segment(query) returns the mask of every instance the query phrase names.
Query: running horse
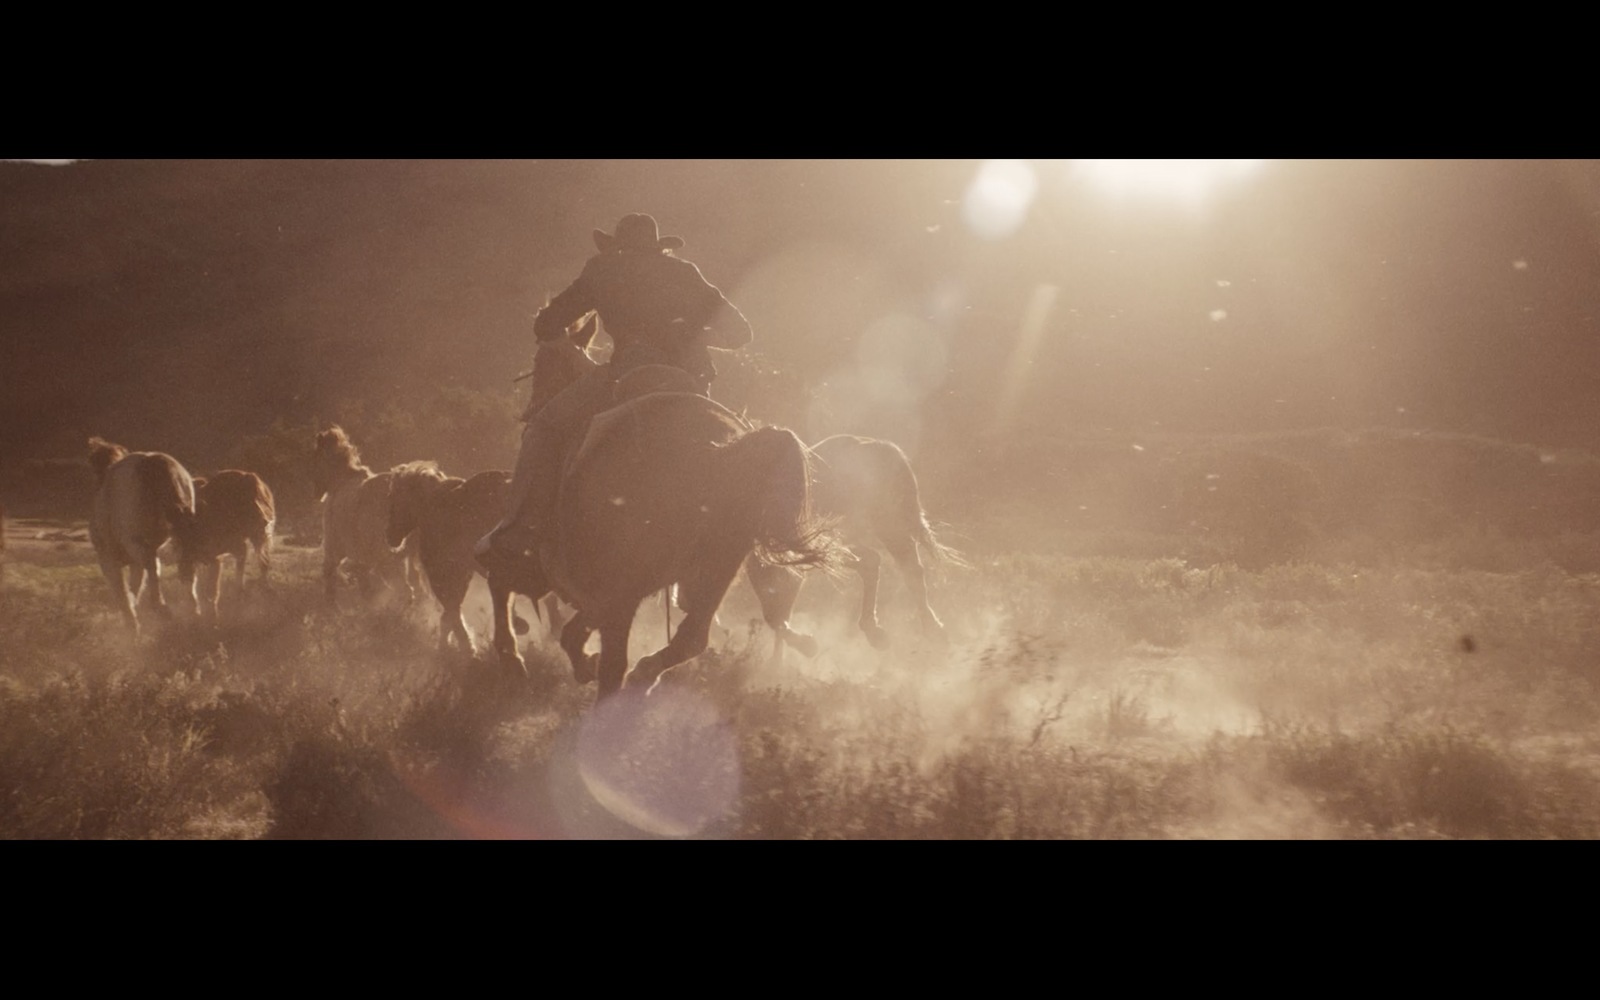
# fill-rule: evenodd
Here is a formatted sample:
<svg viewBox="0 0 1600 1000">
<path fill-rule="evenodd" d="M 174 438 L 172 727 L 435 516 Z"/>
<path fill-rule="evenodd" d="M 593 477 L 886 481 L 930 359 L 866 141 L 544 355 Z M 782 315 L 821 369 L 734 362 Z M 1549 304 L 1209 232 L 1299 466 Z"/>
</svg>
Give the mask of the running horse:
<svg viewBox="0 0 1600 1000">
<path fill-rule="evenodd" d="M 524 584 L 509 568 L 480 566 L 474 559 L 474 543 L 497 523 L 508 502 L 511 474 L 500 470 L 483 471 L 465 479 L 445 474 L 433 461 L 407 463 L 392 470 L 386 540 L 396 552 L 414 535 L 423 573 L 440 606 L 439 647 L 446 650 L 453 636 L 464 651 L 476 652 L 462 614 L 462 606 L 474 572 L 481 572 L 489 586 L 494 617 L 494 645 L 504 663 L 526 672 L 517 648 L 511 605 L 522 584 L 539 591 L 530 595 L 536 602 L 545 595 L 544 609 L 553 635 L 558 631 L 558 607 L 543 583 Z"/>
<path fill-rule="evenodd" d="M 750 561 L 763 565 L 826 566 L 838 558 L 833 537 L 812 512 L 809 463 L 803 442 L 787 428 L 752 426 L 724 406 L 687 389 L 685 373 L 663 366 L 644 366 L 618 381 L 619 404 L 597 415 L 566 457 L 557 497 L 554 531 L 541 545 L 536 560 L 552 588 L 578 612 L 564 627 L 561 642 L 580 682 L 598 680 L 598 698 L 610 697 L 625 685 L 652 688 L 663 673 L 705 651 L 716 612 L 740 568 Z M 541 343 L 534 367 L 534 398 L 547 398 L 595 364 L 586 352 L 593 316 L 575 336 Z M 640 603 L 655 593 L 674 588 L 685 616 L 664 647 L 644 657 L 629 671 L 628 640 Z M 601 637 L 598 657 L 584 655 L 584 644 L 595 630 Z"/>
<path fill-rule="evenodd" d="M 390 548 L 386 539 L 392 472 L 375 473 L 362 462 L 358 450 L 340 425 L 333 425 L 317 434 L 311 472 L 314 492 L 323 503 L 323 577 L 327 601 L 334 602 L 341 567 L 348 559 L 367 597 L 374 597 L 380 586 L 389 586 L 412 600 L 422 582 L 414 541 L 408 540 L 398 553 Z"/>
<path fill-rule="evenodd" d="M 202 581 L 200 609 L 216 619 L 218 611 L 222 580 L 222 558 L 228 554 L 234 556 L 239 593 L 244 594 L 248 554 L 253 547 L 260 572 L 258 579 L 262 586 L 267 586 L 276 518 L 275 501 L 272 491 L 258 474 L 245 470 L 229 469 L 193 479 L 196 493 L 197 544 L 180 551 L 180 579 L 187 585 L 195 581 L 197 571 Z"/>
<path fill-rule="evenodd" d="M 904 451 L 893 441 L 840 433 L 818 442 L 811 450 L 816 509 L 824 515 L 836 519 L 848 554 L 842 565 L 860 576 L 861 586 L 858 627 L 874 649 L 887 649 L 891 637 L 878 621 L 879 582 L 884 550 L 892 558 L 910 591 L 922 633 L 936 641 L 945 640 L 945 627 L 929 602 L 924 562 L 955 568 L 969 565 L 963 555 L 937 538 L 923 507 L 916 475 Z M 807 656 L 816 655 L 815 641 L 790 629 L 787 621 L 803 584 L 804 576 L 785 567 L 750 565 L 748 577 L 762 599 L 763 614 L 774 635 L 773 659 L 781 658 L 784 645 L 792 646 Z"/>
<path fill-rule="evenodd" d="M 857 625 L 874 649 L 886 649 L 891 638 L 878 620 L 878 597 L 884 551 L 892 559 L 911 592 L 922 634 L 937 641 L 945 640 L 945 627 L 928 600 L 926 566 L 962 567 L 968 565 L 963 555 L 937 538 L 923 507 L 917 477 L 905 452 L 890 440 L 838 433 L 809 448 L 813 509 L 818 518 L 837 522 L 843 547 L 838 551 L 840 568 L 854 571 L 862 585 Z M 786 646 L 810 657 L 819 651 L 814 638 L 791 628 L 789 620 L 804 582 L 804 575 L 791 567 L 752 557 L 745 564 L 746 574 L 760 604 L 763 620 L 774 634 L 773 659 L 780 659 Z M 564 340 L 541 346 L 540 361 L 531 373 L 533 410 L 598 365 L 587 352 L 597 327 L 592 313 Z M 692 389 L 676 369 L 649 365 L 626 375 L 617 388 L 619 396 L 635 396 L 651 391 Z"/>
</svg>

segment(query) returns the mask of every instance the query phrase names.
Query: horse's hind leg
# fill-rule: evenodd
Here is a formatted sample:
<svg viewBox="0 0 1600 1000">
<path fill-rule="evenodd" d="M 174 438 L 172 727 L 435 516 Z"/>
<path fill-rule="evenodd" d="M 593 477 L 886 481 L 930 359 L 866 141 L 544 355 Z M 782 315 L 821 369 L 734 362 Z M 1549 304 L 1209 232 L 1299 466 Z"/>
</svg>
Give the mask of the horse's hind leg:
<svg viewBox="0 0 1600 1000">
<path fill-rule="evenodd" d="M 139 562 L 146 588 L 141 595 L 141 600 L 145 607 L 164 618 L 171 618 L 171 610 L 163 595 L 160 580 L 160 561 L 153 547 L 149 547 Z M 186 589 L 191 598 L 195 598 L 192 577 Z"/>
<path fill-rule="evenodd" d="M 942 622 L 930 606 L 928 599 L 924 568 L 920 560 L 916 540 L 908 535 L 899 534 L 885 537 L 882 540 L 906 581 L 917 604 L 917 612 L 923 632 L 941 639 L 945 638 L 945 630 Z"/>
<path fill-rule="evenodd" d="M 745 557 L 741 556 L 703 573 L 698 579 L 682 585 L 682 605 L 686 616 L 663 648 L 642 658 L 628 677 L 627 684 L 644 686 L 648 692 L 664 672 L 702 653 L 708 647 L 710 630 L 715 614 Z"/>
<path fill-rule="evenodd" d="M 856 551 L 852 566 L 861 578 L 862 586 L 859 626 L 873 648 L 883 650 L 889 645 L 888 635 L 879 625 L 877 611 L 881 558 L 880 554 L 871 548 L 863 546 Z"/>
<path fill-rule="evenodd" d="M 547 619 L 547 625 L 550 637 L 559 640 L 565 624 L 562 619 L 560 608 L 560 598 L 552 591 L 543 598 L 543 606 Z"/>
<path fill-rule="evenodd" d="M 628 646 L 633 614 L 619 615 L 600 626 L 601 646 L 597 675 L 598 685 L 597 702 L 617 693 L 621 689 L 628 664 Z M 563 631 L 563 642 L 565 642 L 565 633 L 573 625 L 570 621 Z M 581 611 L 574 621 L 584 617 Z"/>
<path fill-rule="evenodd" d="M 515 593 L 506 582 L 504 574 L 492 571 L 485 576 L 490 591 L 493 616 L 493 644 L 503 667 L 526 676 L 526 664 L 519 652 L 516 634 L 511 622 Z"/>
<path fill-rule="evenodd" d="M 745 560 L 746 574 L 761 606 L 764 621 L 775 634 L 771 659 L 775 663 L 782 663 L 785 645 L 790 645 L 807 657 L 814 657 L 819 650 L 813 637 L 793 631 L 788 622 L 804 582 L 800 573 L 788 567 L 766 565 L 753 555 Z"/>
<path fill-rule="evenodd" d="M 463 650 L 475 654 L 476 650 L 470 634 L 466 627 L 462 611 L 462 606 L 467 588 L 470 584 L 471 570 L 467 569 L 464 580 L 451 579 L 441 587 L 442 592 L 435 594 L 442 607 L 440 622 L 440 651 L 448 650 L 450 637 L 454 636 Z"/>
<path fill-rule="evenodd" d="M 222 586 L 223 568 L 221 564 L 221 556 L 199 565 L 199 577 L 197 594 L 204 594 L 204 600 L 197 603 L 197 608 L 208 609 L 213 620 L 217 619 L 219 613 L 220 597 Z"/>
<path fill-rule="evenodd" d="M 585 647 L 594 629 L 590 624 L 588 616 L 580 609 L 561 629 L 559 644 L 567 656 L 572 666 L 575 680 L 580 686 L 598 678 L 599 657 L 585 653 Z M 626 666 L 626 655 L 624 654 L 624 670 Z M 602 651 L 604 641 L 602 635 Z"/>
<path fill-rule="evenodd" d="M 102 573 L 110 586 L 114 605 L 118 608 L 124 619 L 136 635 L 141 630 L 135 607 L 136 592 L 130 589 L 129 582 L 125 580 L 122 566 L 109 559 L 103 557 L 99 560 Z"/>
</svg>

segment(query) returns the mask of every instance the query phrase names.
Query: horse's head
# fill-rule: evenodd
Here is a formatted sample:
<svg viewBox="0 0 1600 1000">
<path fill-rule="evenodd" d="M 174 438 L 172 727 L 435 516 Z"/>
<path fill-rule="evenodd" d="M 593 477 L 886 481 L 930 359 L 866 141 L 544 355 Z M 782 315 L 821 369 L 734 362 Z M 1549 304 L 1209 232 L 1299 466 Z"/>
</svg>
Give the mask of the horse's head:
<svg viewBox="0 0 1600 1000">
<path fill-rule="evenodd" d="M 431 462 L 415 462 L 392 470 L 389 493 L 389 508 L 385 531 L 385 542 L 392 549 L 398 550 L 410 534 L 419 526 L 430 495 L 448 477 Z"/>
<path fill-rule="evenodd" d="M 127 449 L 120 445 L 109 442 L 95 435 L 88 440 L 90 451 L 88 461 L 98 480 L 103 479 L 108 468 L 127 455 Z"/>
<path fill-rule="evenodd" d="M 328 429 L 320 432 L 316 435 L 311 472 L 311 477 L 315 498 L 320 501 L 329 493 L 341 473 L 358 472 L 365 474 L 368 470 L 362 464 L 357 450 L 344 430 L 338 425 L 331 425 Z"/>
<path fill-rule="evenodd" d="M 558 394 L 598 364 L 588 353 L 588 348 L 597 330 L 597 313 L 591 311 L 576 329 L 569 329 L 566 336 L 540 342 L 535 355 L 532 376 L 529 413 L 536 412 Z"/>
</svg>

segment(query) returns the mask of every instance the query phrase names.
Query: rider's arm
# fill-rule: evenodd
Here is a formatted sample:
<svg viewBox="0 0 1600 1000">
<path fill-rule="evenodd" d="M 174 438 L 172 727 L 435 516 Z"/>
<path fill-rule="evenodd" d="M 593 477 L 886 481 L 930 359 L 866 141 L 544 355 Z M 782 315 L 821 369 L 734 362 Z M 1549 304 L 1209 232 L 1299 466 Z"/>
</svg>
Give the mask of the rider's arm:
<svg viewBox="0 0 1600 1000">
<path fill-rule="evenodd" d="M 570 326 L 595 308 L 585 273 L 550 300 L 539 312 L 534 321 L 534 333 L 537 342 L 544 342 L 554 340 L 564 336 Z"/>
<path fill-rule="evenodd" d="M 718 292 L 719 302 L 713 309 L 711 318 L 703 342 L 709 347 L 727 350 L 734 350 L 749 344 L 753 338 L 752 330 L 748 321 L 737 308 Z"/>
<path fill-rule="evenodd" d="M 703 331 L 698 338 L 699 342 L 709 347 L 727 350 L 735 350 L 749 344 L 753 337 L 750 324 L 740 311 L 728 300 L 718 288 L 705 280 L 695 267 L 694 274 L 697 279 L 694 295 L 697 299 L 699 325 Z"/>
</svg>

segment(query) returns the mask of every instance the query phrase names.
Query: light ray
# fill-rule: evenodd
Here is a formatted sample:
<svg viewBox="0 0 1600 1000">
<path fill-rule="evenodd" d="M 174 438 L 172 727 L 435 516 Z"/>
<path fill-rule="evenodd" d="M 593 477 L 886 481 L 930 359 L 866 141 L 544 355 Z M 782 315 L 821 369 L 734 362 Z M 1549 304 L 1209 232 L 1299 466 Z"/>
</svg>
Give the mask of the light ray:
<svg viewBox="0 0 1600 1000">
<path fill-rule="evenodd" d="M 992 429 L 998 432 L 1007 429 L 1027 380 L 1027 374 L 1042 338 L 1048 317 L 1056 301 L 1059 290 L 1055 285 L 1039 285 L 1035 289 L 1022 319 L 1016 344 L 1008 363 L 997 398 Z"/>
</svg>

